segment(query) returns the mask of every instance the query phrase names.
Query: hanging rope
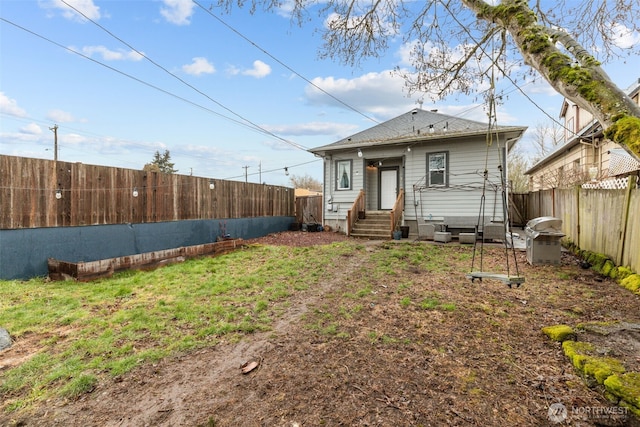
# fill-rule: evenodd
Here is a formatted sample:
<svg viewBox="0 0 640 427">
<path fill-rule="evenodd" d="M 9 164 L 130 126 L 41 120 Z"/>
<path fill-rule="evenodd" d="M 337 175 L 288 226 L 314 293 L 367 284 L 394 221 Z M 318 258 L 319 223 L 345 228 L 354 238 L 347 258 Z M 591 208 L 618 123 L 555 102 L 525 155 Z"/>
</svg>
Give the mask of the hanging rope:
<svg viewBox="0 0 640 427">
<path fill-rule="evenodd" d="M 489 121 L 486 138 L 486 145 L 485 160 L 482 191 L 478 216 L 476 227 L 476 231 L 479 231 L 482 225 L 482 238 L 480 241 L 480 248 L 478 252 L 478 238 L 474 242 L 471 271 L 467 276 L 472 282 L 478 279 L 488 278 L 501 280 L 511 288 L 515 283 L 518 286 L 524 282 L 524 277 L 520 276 L 517 262 L 512 233 L 507 231 L 509 218 L 507 206 L 506 185 L 506 178 L 503 164 L 504 159 L 498 143 L 496 144 L 498 155 L 498 167 L 500 174 L 500 180 L 503 220 L 503 227 L 502 240 L 504 244 L 506 264 L 506 274 L 484 272 L 484 257 L 486 194 L 489 172 L 489 152 L 494 140 L 494 131 L 496 143 L 499 141 L 499 136 L 497 124 L 497 116 L 495 100 L 495 84 L 494 67 L 492 66 L 491 70 L 490 85 L 490 89 L 488 97 L 488 111 Z M 509 250 L 508 234 L 510 238 L 516 272 L 515 277 L 510 274 Z M 474 271 L 477 256 L 479 259 L 479 271 Z M 495 61 L 494 57 L 491 61 Z"/>
</svg>

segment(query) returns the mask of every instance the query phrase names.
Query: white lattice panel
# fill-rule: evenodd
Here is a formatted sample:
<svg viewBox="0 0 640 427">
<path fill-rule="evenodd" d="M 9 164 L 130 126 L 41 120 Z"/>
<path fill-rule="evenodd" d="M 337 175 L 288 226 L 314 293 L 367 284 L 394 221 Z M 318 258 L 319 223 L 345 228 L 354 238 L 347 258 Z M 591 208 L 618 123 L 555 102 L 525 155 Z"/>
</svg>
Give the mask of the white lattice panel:
<svg viewBox="0 0 640 427">
<path fill-rule="evenodd" d="M 594 181 L 588 182 L 582 185 L 582 188 L 587 189 L 607 189 L 611 190 L 618 189 L 626 189 L 629 181 L 628 177 L 623 178 L 610 178 L 598 181 Z"/>
<path fill-rule="evenodd" d="M 609 170 L 609 176 L 613 177 L 635 171 L 640 169 L 640 163 L 623 150 L 619 149 L 615 149 L 611 151 Z"/>
</svg>

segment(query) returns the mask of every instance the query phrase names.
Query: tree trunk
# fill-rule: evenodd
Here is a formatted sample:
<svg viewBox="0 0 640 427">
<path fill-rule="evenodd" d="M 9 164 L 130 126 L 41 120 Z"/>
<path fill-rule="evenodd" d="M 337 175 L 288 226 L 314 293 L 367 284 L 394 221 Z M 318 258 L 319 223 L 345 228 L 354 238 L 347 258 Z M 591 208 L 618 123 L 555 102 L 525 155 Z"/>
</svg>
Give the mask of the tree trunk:
<svg viewBox="0 0 640 427">
<path fill-rule="evenodd" d="M 539 25 L 535 15 L 525 0 L 504 0 L 500 5 L 492 6 L 481 0 L 461 0 L 464 4 L 476 13 L 479 18 L 496 24 L 509 33 L 523 56 L 525 63 L 538 71 L 556 91 L 582 108 L 591 112 L 603 127 L 606 136 L 622 146 L 631 155 L 640 161 L 640 107 L 631 98 L 615 85 L 593 57 L 567 33 Z M 569 54 L 563 52 L 556 47 L 556 43 L 562 44 Z"/>
</svg>

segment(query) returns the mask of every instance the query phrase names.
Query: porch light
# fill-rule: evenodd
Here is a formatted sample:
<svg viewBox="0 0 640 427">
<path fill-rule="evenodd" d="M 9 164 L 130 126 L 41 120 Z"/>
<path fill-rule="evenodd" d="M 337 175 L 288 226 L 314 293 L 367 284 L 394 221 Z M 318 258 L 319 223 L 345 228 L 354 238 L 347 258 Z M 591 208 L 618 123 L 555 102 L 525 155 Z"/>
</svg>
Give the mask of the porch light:
<svg viewBox="0 0 640 427">
<path fill-rule="evenodd" d="M 62 192 L 59 188 L 58 190 L 56 190 L 55 194 L 55 198 L 59 200 L 62 198 Z"/>
<path fill-rule="evenodd" d="M 596 181 L 596 180 L 598 173 L 598 168 L 597 166 L 593 166 L 589 168 L 588 173 L 591 180 L 592 181 Z"/>
<path fill-rule="evenodd" d="M 363 155 L 362 151 L 360 150 L 362 149 L 358 149 L 357 154 L 360 159 Z"/>
<path fill-rule="evenodd" d="M 211 190 L 215 189 L 215 184 L 213 179 L 209 179 L 209 187 Z"/>
<path fill-rule="evenodd" d="M 434 125 L 432 124 L 430 125 L 429 126 L 429 131 L 430 133 L 434 133 L 435 131 Z"/>
<path fill-rule="evenodd" d="M 411 147 L 407 147 L 406 151 L 409 152 L 411 152 Z"/>
<path fill-rule="evenodd" d="M 137 187 L 134 187 L 132 194 L 132 195 L 134 198 L 138 197 L 138 191 Z"/>
</svg>

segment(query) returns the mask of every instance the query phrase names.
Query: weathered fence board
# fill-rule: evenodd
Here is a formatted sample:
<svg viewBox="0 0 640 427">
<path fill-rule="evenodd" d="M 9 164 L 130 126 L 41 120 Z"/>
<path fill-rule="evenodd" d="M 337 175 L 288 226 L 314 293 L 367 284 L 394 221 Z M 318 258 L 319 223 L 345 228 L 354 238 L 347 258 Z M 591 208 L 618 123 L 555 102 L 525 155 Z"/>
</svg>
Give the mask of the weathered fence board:
<svg viewBox="0 0 640 427">
<path fill-rule="evenodd" d="M 214 189 L 210 188 L 211 179 L 184 175 L 169 174 L 21 157 L 0 155 L 0 229 L 9 229 L 155 222 L 200 219 L 248 218 L 266 216 L 295 216 L 295 197 L 292 188 L 234 181 L 214 180 Z"/>
<path fill-rule="evenodd" d="M 311 196 L 302 196 L 296 197 L 295 203 L 296 205 L 295 214 L 297 223 L 323 223 L 323 216 L 322 195 L 313 195 Z"/>
<path fill-rule="evenodd" d="M 566 238 L 578 245 L 581 249 L 606 255 L 618 265 L 627 266 L 637 272 L 640 271 L 640 225 L 640 189 L 633 183 L 630 189 L 586 189 L 582 188 L 546 190 L 530 193 L 529 220 L 541 216 L 554 216 L 563 220 L 562 231 L 566 234 Z M 630 181 L 635 184 L 635 179 Z"/>
<path fill-rule="evenodd" d="M 640 189 L 638 189 L 633 192 L 629 202 L 627 228 L 624 237 L 625 245 L 621 260 L 621 265 L 633 266 L 634 270 L 640 273 Z"/>
</svg>

